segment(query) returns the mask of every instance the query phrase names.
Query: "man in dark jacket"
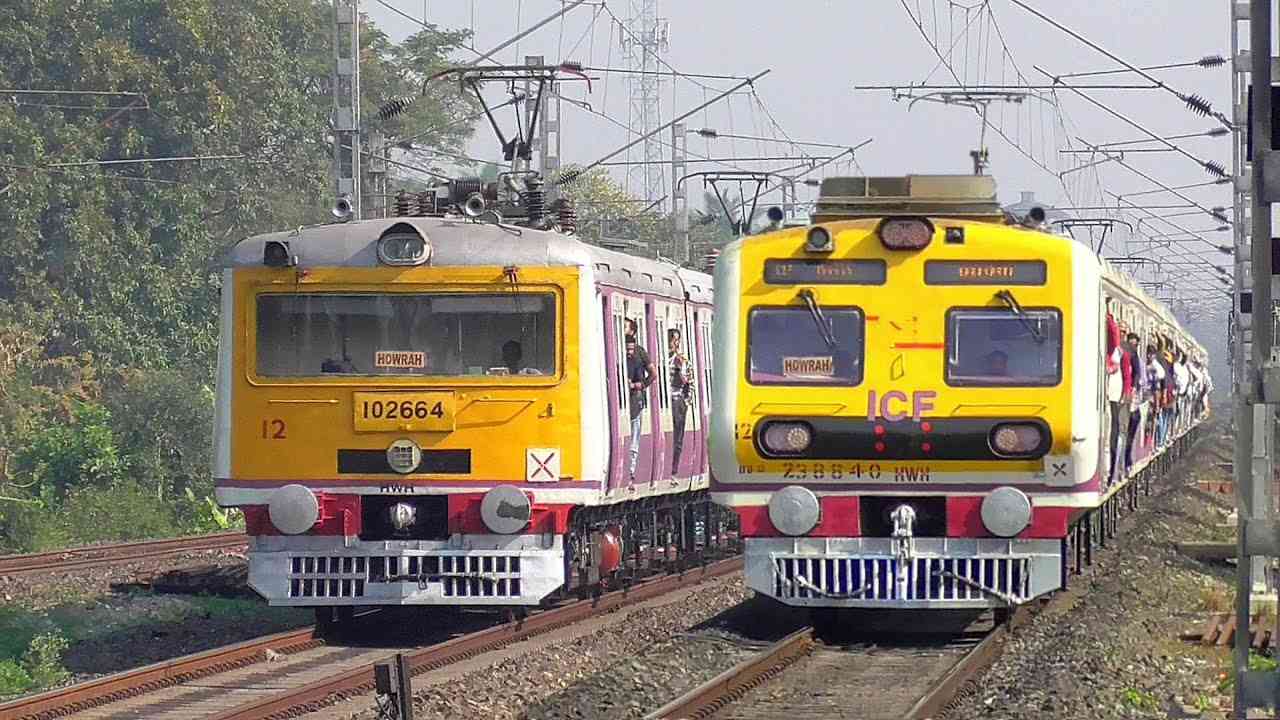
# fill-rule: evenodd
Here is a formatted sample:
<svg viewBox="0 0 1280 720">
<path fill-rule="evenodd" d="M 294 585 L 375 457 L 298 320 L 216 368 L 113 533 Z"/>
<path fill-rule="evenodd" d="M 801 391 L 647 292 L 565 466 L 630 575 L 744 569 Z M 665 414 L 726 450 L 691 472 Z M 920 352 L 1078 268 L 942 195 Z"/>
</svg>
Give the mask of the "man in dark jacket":
<svg viewBox="0 0 1280 720">
<path fill-rule="evenodd" d="M 680 328 L 671 328 L 667 330 L 668 340 L 668 356 L 667 365 L 671 398 L 671 406 L 673 429 L 672 472 L 673 477 L 677 474 L 683 445 L 687 416 L 692 394 L 693 373 L 688 359 L 682 351 L 681 344 L 682 339 Z"/>
<path fill-rule="evenodd" d="M 625 339 L 626 355 L 626 367 L 629 395 L 630 420 L 631 424 L 629 455 L 629 477 L 634 482 L 638 462 L 642 412 L 647 407 L 648 389 L 654 378 L 654 369 L 647 355 L 643 356 L 634 336 L 630 336 Z"/>
</svg>

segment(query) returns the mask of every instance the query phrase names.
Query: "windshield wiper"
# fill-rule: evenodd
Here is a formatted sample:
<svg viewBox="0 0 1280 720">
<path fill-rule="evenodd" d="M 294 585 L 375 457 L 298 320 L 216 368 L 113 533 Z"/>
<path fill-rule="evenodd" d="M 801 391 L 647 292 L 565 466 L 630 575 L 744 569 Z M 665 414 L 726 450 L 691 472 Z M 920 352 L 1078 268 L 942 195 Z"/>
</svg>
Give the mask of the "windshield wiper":
<svg viewBox="0 0 1280 720">
<path fill-rule="evenodd" d="M 995 294 L 995 297 L 1005 303 L 1008 307 L 1026 328 L 1031 335 L 1034 341 L 1038 344 L 1043 344 L 1045 340 L 1044 337 L 1014 297 L 1010 290 L 1002 289 Z"/>
<path fill-rule="evenodd" d="M 813 319 L 824 342 L 833 353 L 837 348 L 837 344 L 824 315 L 816 299 L 815 295 L 811 289 L 805 288 L 800 290 L 798 295 L 805 303 Z"/>
</svg>

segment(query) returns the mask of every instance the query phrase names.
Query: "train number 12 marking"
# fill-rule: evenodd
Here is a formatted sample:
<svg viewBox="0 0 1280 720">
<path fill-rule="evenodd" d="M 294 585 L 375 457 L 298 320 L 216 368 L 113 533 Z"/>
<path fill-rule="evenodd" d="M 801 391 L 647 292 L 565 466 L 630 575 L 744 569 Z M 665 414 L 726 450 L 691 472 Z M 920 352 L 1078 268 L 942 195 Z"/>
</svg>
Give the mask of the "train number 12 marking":
<svg viewBox="0 0 1280 720">
<path fill-rule="evenodd" d="M 284 421 L 280 419 L 273 419 L 269 420 L 265 419 L 262 422 L 262 439 L 286 439 L 286 426 Z"/>
</svg>

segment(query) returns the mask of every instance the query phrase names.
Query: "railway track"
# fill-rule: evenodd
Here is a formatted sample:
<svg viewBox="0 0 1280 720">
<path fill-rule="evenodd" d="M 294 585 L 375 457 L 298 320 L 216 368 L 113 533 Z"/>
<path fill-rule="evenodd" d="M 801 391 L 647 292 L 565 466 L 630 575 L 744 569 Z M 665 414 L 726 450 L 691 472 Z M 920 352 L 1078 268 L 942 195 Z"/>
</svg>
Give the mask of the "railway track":
<svg viewBox="0 0 1280 720">
<path fill-rule="evenodd" d="M 373 664 L 398 652 L 404 653 L 414 675 L 452 665 L 533 637 L 562 630 L 577 623 L 742 570 L 740 556 L 686 571 L 660 576 L 591 599 L 581 600 L 465 634 L 445 641 L 410 650 L 325 644 L 311 628 L 212 650 L 0 705 L 0 720 L 44 720 L 68 716 L 93 719 L 131 717 L 214 718 L 218 720 L 241 720 L 294 717 L 373 690 Z"/>
<path fill-rule="evenodd" d="M 811 626 L 798 630 L 646 716 L 647 720 L 672 720 L 688 718 L 700 720 L 753 720 L 784 717 L 812 720 L 855 716 L 867 720 L 922 720 L 943 716 L 978 681 L 982 673 L 997 660 L 1010 633 L 1041 611 L 1073 604 L 1089 586 L 1077 581 L 1047 600 L 1019 607 L 1005 623 L 972 624 L 962 632 L 938 635 L 932 642 L 900 643 L 861 642 L 849 646 L 821 642 Z M 1173 470 L 1161 482 L 1179 482 L 1183 475 Z M 1210 432 L 1190 447 L 1195 452 Z M 1118 530 L 1113 522 L 1108 532 Z"/>
<path fill-rule="evenodd" d="M 50 552 L 29 554 L 0 556 L 0 575 L 16 575 L 44 571 L 61 571 L 90 566 L 113 565 L 188 552 L 240 548 L 247 546 L 247 538 L 242 532 L 225 532 L 213 534 L 157 540 L 90 546 Z"/>
<path fill-rule="evenodd" d="M 754 720 L 783 717 L 802 717 L 807 719 L 860 717 L 866 720 L 920 720 L 933 717 L 953 701 L 964 685 L 993 663 L 1008 631 L 1004 625 L 984 628 L 981 621 L 962 633 L 890 643 L 829 644 L 819 639 L 811 626 L 799 629 L 645 717 L 649 720 L 685 719 Z"/>
</svg>

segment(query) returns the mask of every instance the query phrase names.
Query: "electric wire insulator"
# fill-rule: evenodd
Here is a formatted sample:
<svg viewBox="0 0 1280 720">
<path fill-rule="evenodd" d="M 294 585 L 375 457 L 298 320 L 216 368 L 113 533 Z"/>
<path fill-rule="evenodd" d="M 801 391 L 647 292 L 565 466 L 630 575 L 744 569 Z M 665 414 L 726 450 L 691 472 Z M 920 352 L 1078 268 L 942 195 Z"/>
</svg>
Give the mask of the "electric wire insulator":
<svg viewBox="0 0 1280 720">
<path fill-rule="evenodd" d="M 416 216 L 425 216 L 436 213 L 436 198 L 435 191 L 420 191 L 416 196 Z"/>
<path fill-rule="evenodd" d="M 1209 116 L 1212 112 L 1211 104 L 1205 99 L 1198 95 L 1193 94 L 1188 96 L 1180 96 L 1186 104 L 1187 108 L 1191 111 L 1202 116 Z"/>
<path fill-rule="evenodd" d="M 1217 177 L 1225 177 L 1227 174 L 1224 166 L 1217 162 L 1212 160 L 1201 163 L 1206 172 Z"/>
<path fill-rule="evenodd" d="M 483 196 L 483 181 L 478 177 L 473 176 L 471 177 L 462 177 L 449 181 L 449 193 L 451 201 L 460 203 L 474 193 L 479 193 Z"/>
<path fill-rule="evenodd" d="M 1202 68 L 1208 68 L 1221 66 L 1226 63 L 1226 59 L 1220 55 L 1204 56 L 1195 63 Z"/>
<path fill-rule="evenodd" d="M 556 211 L 558 223 L 563 233 L 568 234 L 576 234 L 578 227 L 578 218 L 575 206 L 572 200 L 567 198 L 562 198 L 557 201 Z"/>
<path fill-rule="evenodd" d="M 582 171 L 575 168 L 560 175 L 556 180 L 554 184 L 559 187 L 571 187 L 581 179 L 583 175 Z"/>
<path fill-rule="evenodd" d="M 380 105 L 377 111 L 377 115 L 380 120 L 388 120 L 406 112 L 412 106 L 416 100 L 418 96 L 400 96 L 392 99 Z"/>
<path fill-rule="evenodd" d="M 396 193 L 394 204 L 396 216 L 408 216 L 412 214 L 413 205 L 411 195 L 407 191 L 402 189 Z"/>
<path fill-rule="evenodd" d="M 526 180 L 526 188 L 523 196 L 529 220 L 533 222 L 539 221 L 546 215 L 545 198 L 542 179 L 534 176 Z"/>
</svg>

